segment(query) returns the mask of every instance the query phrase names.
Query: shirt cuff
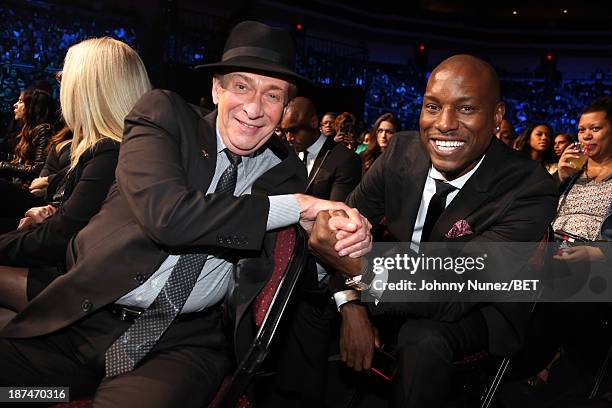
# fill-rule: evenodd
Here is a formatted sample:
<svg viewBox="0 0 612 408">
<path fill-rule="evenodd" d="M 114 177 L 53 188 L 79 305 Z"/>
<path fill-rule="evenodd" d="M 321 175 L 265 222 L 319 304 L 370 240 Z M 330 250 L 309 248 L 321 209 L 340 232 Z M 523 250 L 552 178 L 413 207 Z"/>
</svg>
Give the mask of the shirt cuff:
<svg viewBox="0 0 612 408">
<path fill-rule="evenodd" d="M 300 213 L 299 203 L 293 194 L 284 195 L 269 196 L 269 200 L 270 204 L 267 222 L 266 231 L 284 227 L 297 223 L 299 221 Z"/>
<path fill-rule="evenodd" d="M 337 307 L 338 311 L 340 311 L 340 307 L 345 304 L 352 301 L 359 300 L 360 297 L 357 291 L 349 289 L 349 290 L 340 291 L 333 294 L 333 297 Z"/>
</svg>

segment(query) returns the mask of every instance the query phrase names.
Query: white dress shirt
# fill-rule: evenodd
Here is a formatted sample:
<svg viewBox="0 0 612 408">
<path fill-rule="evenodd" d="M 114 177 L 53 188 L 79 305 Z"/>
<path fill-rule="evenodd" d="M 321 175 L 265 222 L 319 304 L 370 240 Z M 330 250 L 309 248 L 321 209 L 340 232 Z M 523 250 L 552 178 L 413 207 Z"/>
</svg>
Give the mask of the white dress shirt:
<svg viewBox="0 0 612 408">
<path fill-rule="evenodd" d="M 445 209 L 449 205 L 480 166 L 485 156 L 483 155 L 474 168 L 464 175 L 448 182 L 441 173 L 432 166 L 430 167 L 423 191 L 421 200 L 414 227 L 410 245 L 411 249 L 418 253 L 420 242 L 429 204 L 436 191 L 435 179 L 451 184 L 455 189 L 447 195 Z M 339 310 L 341 305 L 350 301 L 359 299 L 358 292 L 351 290 L 344 290 L 334 294 L 334 299 Z M 372 287 L 367 291 L 377 299 L 381 299 L 382 291 L 375 291 Z M 377 276 L 377 280 L 387 281 L 388 276 L 385 270 L 383 273 Z"/>
</svg>

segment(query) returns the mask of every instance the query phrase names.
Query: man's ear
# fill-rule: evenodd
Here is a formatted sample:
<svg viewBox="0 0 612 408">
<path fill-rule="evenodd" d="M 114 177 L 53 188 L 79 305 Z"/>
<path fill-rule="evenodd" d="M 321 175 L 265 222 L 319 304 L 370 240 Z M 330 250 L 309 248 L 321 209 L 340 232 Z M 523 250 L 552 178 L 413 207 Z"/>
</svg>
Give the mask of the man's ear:
<svg viewBox="0 0 612 408">
<path fill-rule="evenodd" d="M 212 99 L 214 104 L 218 106 L 218 97 L 219 93 L 221 90 L 221 85 L 220 81 L 218 77 L 214 76 L 212 80 Z"/>
<path fill-rule="evenodd" d="M 505 106 L 504 102 L 498 102 L 495 109 L 495 126 L 497 127 L 501 126 L 501 123 L 505 115 Z"/>
</svg>

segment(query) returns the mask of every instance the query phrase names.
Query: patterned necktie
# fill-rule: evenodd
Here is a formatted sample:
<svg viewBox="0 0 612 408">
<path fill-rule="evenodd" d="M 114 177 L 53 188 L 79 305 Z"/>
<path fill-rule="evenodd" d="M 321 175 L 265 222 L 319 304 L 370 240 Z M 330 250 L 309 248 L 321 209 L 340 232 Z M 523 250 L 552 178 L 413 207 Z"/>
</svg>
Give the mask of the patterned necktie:
<svg viewBox="0 0 612 408">
<path fill-rule="evenodd" d="M 105 354 L 106 372 L 106 377 L 112 377 L 132 370 L 153 347 L 182 309 L 194 286 L 206 260 L 207 255 L 199 253 L 181 255 L 161 291 L 154 301 L 116 341 L 110 347 Z M 215 189 L 215 193 L 234 193 L 237 179 L 237 170 L 242 158 L 226 149 L 224 151 L 230 161 L 230 165 L 222 174 Z"/>
<path fill-rule="evenodd" d="M 446 207 L 446 199 L 449 193 L 455 190 L 456 188 L 450 184 L 440 180 L 434 179 L 436 186 L 436 192 L 431 199 L 429 203 L 420 241 L 425 243 L 429 240 L 432 230 L 436 222 L 444 211 Z"/>
</svg>

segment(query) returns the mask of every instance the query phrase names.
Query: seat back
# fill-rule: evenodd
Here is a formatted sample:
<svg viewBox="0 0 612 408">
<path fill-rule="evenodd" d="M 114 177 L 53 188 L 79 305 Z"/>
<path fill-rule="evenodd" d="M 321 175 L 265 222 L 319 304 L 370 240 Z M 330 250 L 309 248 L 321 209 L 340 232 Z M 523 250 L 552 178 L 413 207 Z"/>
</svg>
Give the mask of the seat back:
<svg viewBox="0 0 612 408">
<path fill-rule="evenodd" d="M 209 408 L 237 407 L 239 401 L 244 405 L 243 394 L 256 372 L 268 353 L 269 347 L 300 276 L 305 267 L 308 256 L 307 240 L 304 231 L 298 226 L 290 226 L 278 232 L 274 253 L 274 269 L 267 283 L 252 304 L 253 309 L 254 323 L 259 329 L 249 349 L 232 376 L 226 379 L 213 401 L 209 404 Z"/>
</svg>

